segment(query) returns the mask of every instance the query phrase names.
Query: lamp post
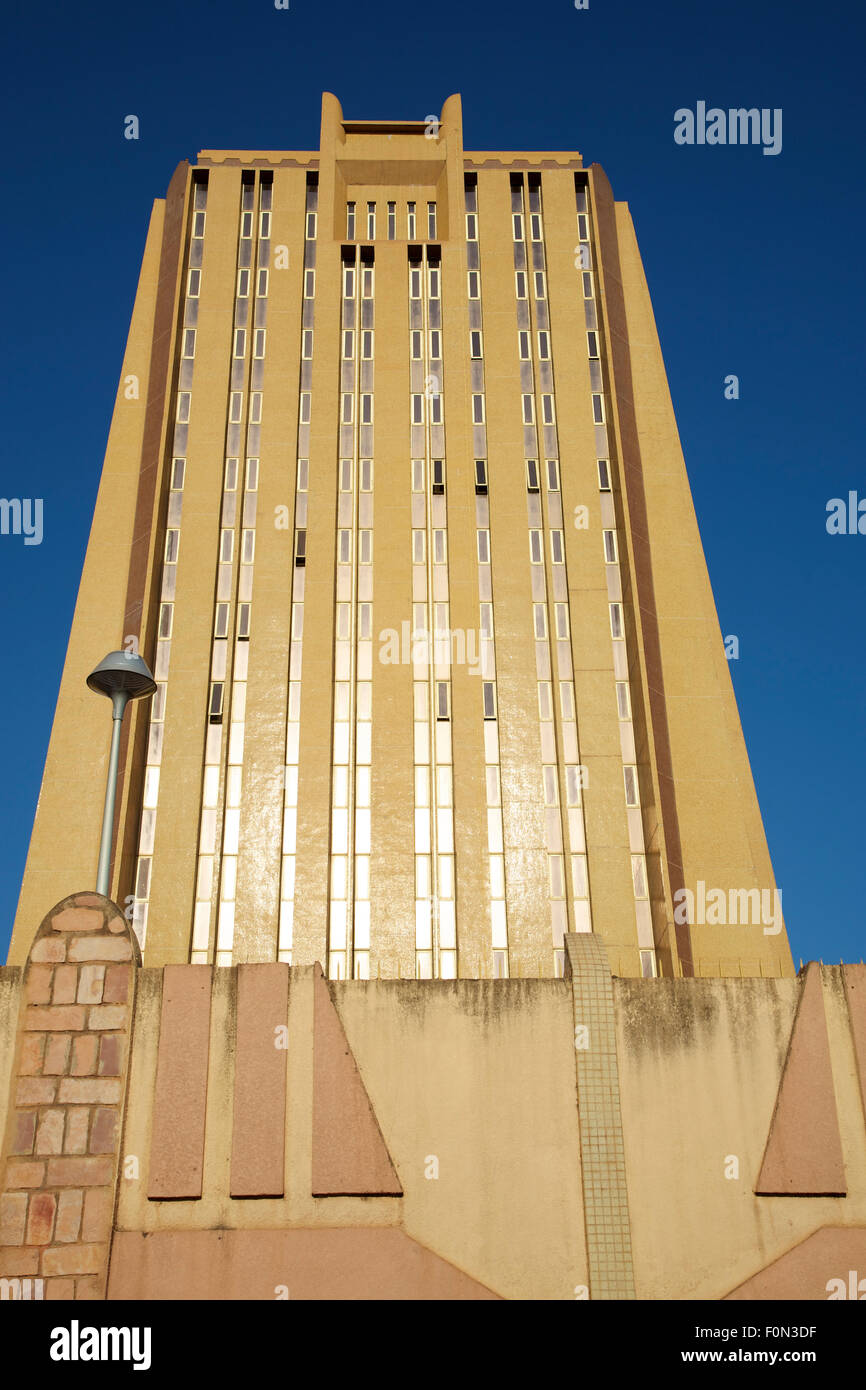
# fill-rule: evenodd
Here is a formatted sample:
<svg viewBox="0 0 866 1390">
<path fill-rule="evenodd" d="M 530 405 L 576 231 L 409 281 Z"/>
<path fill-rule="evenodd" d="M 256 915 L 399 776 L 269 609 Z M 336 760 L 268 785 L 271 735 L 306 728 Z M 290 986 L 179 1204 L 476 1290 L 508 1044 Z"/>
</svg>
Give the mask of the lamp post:
<svg viewBox="0 0 866 1390">
<path fill-rule="evenodd" d="M 106 897 L 109 893 L 109 872 L 119 758 L 121 727 L 126 706 L 129 700 L 153 695 L 157 687 L 148 666 L 138 654 L 124 651 L 116 651 L 108 654 L 87 678 L 87 685 L 91 689 L 112 699 L 112 735 L 101 834 L 96 891 Z"/>
</svg>

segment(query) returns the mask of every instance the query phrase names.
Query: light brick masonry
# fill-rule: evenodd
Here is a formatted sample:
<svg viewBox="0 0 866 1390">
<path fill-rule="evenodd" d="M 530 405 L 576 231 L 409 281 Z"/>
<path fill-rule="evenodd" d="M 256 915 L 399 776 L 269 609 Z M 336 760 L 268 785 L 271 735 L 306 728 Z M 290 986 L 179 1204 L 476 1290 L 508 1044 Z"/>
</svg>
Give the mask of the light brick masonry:
<svg viewBox="0 0 866 1390">
<path fill-rule="evenodd" d="M 0 1278 L 30 1279 L 34 1296 L 50 1299 L 104 1299 L 129 1048 L 130 1020 L 138 949 L 131 929 L 113 904 L 95 893 L 79 893 L 63 901 L 49 913 L 38 931 L 26 968 L 13 1083 L 14 1097 L 3 1148 L 0 1189 Z"/>
</svg>

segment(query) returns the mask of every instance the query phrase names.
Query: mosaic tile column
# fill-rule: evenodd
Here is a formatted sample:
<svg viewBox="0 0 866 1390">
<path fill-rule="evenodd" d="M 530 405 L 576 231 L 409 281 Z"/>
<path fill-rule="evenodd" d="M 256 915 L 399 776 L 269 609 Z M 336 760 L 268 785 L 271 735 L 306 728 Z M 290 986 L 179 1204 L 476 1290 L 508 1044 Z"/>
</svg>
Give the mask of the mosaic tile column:
<svg viewBox="0 0 866 1390">
<path fill-rule="evenodd" d="M 635 1297 L 615 1030 L 613 988 L 607 951 L 594 933 L 567 934 L 565 976 L 571 981 L 574 1011 L 577 1089 L 590 1299 L 627 1300 Z"/>
<path fill-rule="evenodd" d="M 66 898 L 49 913 L 39 928 L 25 968 L 0 1189 L 0 1279 L 12 1280 L 13 1296 L 55 1299 L 104 1299 L 114 1210 L 138 947 L 130 927 L 113 902 L 90 891 Z"/>
</svg>

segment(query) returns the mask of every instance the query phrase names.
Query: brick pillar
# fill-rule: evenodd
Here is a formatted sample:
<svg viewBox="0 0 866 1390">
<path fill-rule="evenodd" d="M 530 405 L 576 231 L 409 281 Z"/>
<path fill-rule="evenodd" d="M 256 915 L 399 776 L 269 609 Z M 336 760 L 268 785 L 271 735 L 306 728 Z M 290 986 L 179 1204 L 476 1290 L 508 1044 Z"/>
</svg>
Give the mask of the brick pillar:
<svg viewBox="0 0 866 1390">
<path fill-rule="evenodd" d="M 613 987 L 606 947 L 594 933 L 566 934 L 566 977 L 571 981 L 574 1011 L 577 1090 L 590 1299 L 625 1300 L 635 1298 L 615 1031 Z"/>
<path fill-rule="evenodd" d="M 135 978 L 140 955 L 135 935 L 115 904 L 100 895 L 88 892 L 71 895 L 52 909 L 39 928 L 25 968 L 7 1127 L 0 1170 L 0 1278 L 31 1280 L 31 1296 L 59 1299 L 104 1299 L 116 1195 Z"/>
</svg>

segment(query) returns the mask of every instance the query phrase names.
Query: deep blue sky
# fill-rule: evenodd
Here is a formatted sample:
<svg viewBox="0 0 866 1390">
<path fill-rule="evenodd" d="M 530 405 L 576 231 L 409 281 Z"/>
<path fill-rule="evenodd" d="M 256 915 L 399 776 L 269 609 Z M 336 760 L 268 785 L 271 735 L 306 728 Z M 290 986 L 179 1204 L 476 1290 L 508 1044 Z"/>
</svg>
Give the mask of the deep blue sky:
<svg viewBox="0 0 866 1390">
<path fill-rule="evenodd" d="M 5 400 L 0 496 L 44 498 L 45 536 L 41 547 L 0 536 L 4 754 L 0 826 L 0 961 L 11 929 L 152 201 L 163 194 L 176 163 L 203 148 L 316 148 L 322 89 L 336 93 L 347 117 L 423 118 L 455 91 L 462 93 L 466 148 L 573 149 L 602 164 L 635 218 L 723 632 L 740 637 L 734 682 L 795 958 L 861 959 L 865 757 L 863 605 L 866 536 L 827 536 L 825 502 L 854 488 L 866 497 L 863 418 L 864 18 L 859 3 L 746 0 L 711 7 L 692 0 L 594 0 L 580 13 L 570 0 L 418 4 L 293 1 L 286 12 L 266 0 L 156 2 L 145 5 L 94 4 L 21 6 L 7 24 L 2 102 L 6 143 L 2 371 Z M 783 152 L 768 158 L 756 147 L 679 147 L 673 141 L 675 109 L 710 105 L 783 108 Z M 140 117 L 140 141 L 123 139 L 123 118 Z M 723 378 L 739 375 L 741 399 L 724 400 Z"/>
</svg>

